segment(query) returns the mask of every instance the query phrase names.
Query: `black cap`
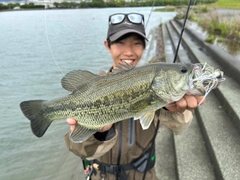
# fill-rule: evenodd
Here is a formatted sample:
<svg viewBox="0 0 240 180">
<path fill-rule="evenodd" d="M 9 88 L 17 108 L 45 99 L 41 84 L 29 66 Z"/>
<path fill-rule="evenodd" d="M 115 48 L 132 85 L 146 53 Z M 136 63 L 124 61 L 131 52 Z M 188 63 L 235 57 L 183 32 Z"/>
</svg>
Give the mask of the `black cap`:
<svg viewBox="0 0 240 180">
<path fill-rule="evenodd" d="M 141 23 L 137 24 L 133 23 L 131 23 L 126 17 L 125 20 L 122 22 L 118 24 L 113 24 L 109 23 L 108 33 L 107 36 L 107 40 L 109 37 L 110 41 L 115 41 L 124 35 L 130 33 L 136 33 L 138 34 L 147 40 L 148 40 L 146 36 L 144 25 Z"/>
</svg>

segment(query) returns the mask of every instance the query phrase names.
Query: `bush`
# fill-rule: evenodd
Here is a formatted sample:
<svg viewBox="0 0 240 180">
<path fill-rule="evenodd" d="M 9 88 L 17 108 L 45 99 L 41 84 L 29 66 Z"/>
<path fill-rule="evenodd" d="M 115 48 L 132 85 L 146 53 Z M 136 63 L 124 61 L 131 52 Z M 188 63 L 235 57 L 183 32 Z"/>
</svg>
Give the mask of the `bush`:
<svg viewBox="0 0 240 180">
<path fill-rule="evenodd" d="M 204 17 L 200 18 L 197 18 L 196 20 L 200 26 L 201 26 L 206 30 L 207 30 L 209 34 L 212 34 L 220 36 L 236 42 L 240 42 L 240 15 L 234 16 L 226 16 L 220 15 L 216 12 L 209 12 L 211 13 L 207 13 Z"/>
<path fill-rule="evenodd" d="M 215 42 L 215 36 L 213 35 L 210 36 L 205 39 L 205 42 L 212 44 Z"/>
</svg>

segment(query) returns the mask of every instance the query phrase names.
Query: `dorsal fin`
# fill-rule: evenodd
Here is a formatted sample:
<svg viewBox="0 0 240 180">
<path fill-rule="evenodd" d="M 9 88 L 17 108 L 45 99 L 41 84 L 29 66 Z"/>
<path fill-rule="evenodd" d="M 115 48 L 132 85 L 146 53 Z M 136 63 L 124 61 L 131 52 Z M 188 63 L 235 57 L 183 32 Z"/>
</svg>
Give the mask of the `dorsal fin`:
<svg viewBox="0 0 240 180">
<path fill-rule="evenodd" d="M 85 83 L 86 83 L 99 76 L 97 75 L 85 70 L 74 70 L 72 71 L 71 71 L 64 76 L 61 81 L 62 87 L 68 91 L 72 92 L 73 91 L 78 87 Z"/>
<path fill-rule="evenodd" d="M 115 74 L 123 71 L 127 71 L 132 69 L 135 67 L 131 64 L 127 64 L 129 63 L 124 62 L 124 64 L 120 64 L 115 68 L 117 69 L 112 69 L 112 72 L 108 73 L 111 74 Z"/>
</svg>

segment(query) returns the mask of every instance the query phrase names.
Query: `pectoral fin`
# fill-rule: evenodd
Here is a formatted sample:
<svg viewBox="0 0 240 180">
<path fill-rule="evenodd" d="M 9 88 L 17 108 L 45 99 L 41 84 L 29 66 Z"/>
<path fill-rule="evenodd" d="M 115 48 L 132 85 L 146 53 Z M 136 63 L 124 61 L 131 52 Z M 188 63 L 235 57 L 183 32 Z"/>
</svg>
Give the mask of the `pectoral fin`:
<svg viewBox="0 0 240 180">
<path fill-rule="evenodd" d="M 134 113 L 140 112 L 144 110 L 145 108 L 150 107 L 148 106 L 152 103 L 151 102 L 150 98 L 146 98 L 146 99 L 141 100 L 135 103 L 130 106 L 130 111 Z"/>
<path fill-rule="evenodd" d="M 142 126 L 143 130 L 144 130 L 148 129 L 154 118 L 155 114 L 154 110 L 153 112 L 148 112 L 148 113 L 144 115 L 139 118 L 141 126 Z"/>
<path fill-rule="evenodd" d="M 69 136 L 69 137 L 72 142 L 79 143 L 86 141 L 91 135 L 95 134 L 98 130 L 94 129 L 90 129 L 85 127 L 78 124 L 75 127 L 75 128 Z"/>
</svg>

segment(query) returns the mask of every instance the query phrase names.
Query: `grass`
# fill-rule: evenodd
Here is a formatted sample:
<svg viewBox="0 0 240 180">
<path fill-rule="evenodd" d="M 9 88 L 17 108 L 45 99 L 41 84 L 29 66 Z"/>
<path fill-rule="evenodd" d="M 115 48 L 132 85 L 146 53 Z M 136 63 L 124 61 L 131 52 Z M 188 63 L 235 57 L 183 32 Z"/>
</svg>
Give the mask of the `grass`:
<svg viewBox="0 0 240 180">
<path fill-rule="evenodd" d="M 219 8 L 236 9 L 240 9 L 240 0 L 218 0 L 216 3 L 204 5 L 200 6 L 202 5 L 197 5 L 199 11 L 199 6 L 202 12 L 203 11 L 205 10 L 208 11 L 209 7 L 214 8 Z M 181 8 L 181 6 L 167 6 L 164 8 L 157 8 L 153 11 L 167 12 L 165 11 L 177 11 L 175 10 Z"/>
<path fill-rule="evenodd" d="M 190 11 L 189 12 L 188 19 L 191 20 L 195 20 L 197 19 L 196 14 L 200 14 L 209 12 L 211 11 L 211 7 L 210 9 L 207 5 L 199 5 L 191 7 Z M 175 10 L 177 13 L 177 14 L 175 18 L 177 19 L 181 19 L 185 18 L 186 14 L 186 8 L 188 7 L 184 6 L 186 7 L 180 7 Z"/>
<path fill-rule="evenodd" d="M 238 9 L 240 9 L 240 0 L 220 0 L 215 3 L 210 5 L 212 6 L 210 7 L 223 8 Z"/>
<path fill-rule="evenodd" d="M 213 44 L 215 41 L 215 36 L 213 35 L 210 36 L 205 39 L 205 42 L 207 42 L 211 44 Z"/>
<path fill-rule="evenodd" d="M 156 8 L 155 7 L 154 12 L 172 12 L 176 11 L 176 8 L 178 7 L 174 6 L 167 6 L 163 8 Z"/>
<path fill-rule="evenodd" d="M 220 0 L 215 3 L 206 5 L 202 5 L 192 6 L 192 10 L 190 11 L 189 18 L 187 19 L 195 21 L 208 32 L 209 36 L 206 40 L 207 41 L 211 43 L 213 43 L 214 40 L 216 36 L 227 39 L 236 43 L 240 43 L 240 14 L 236 15 L 220 15 L 213 9 L 218 8 L 223 8 L 240 9 L 240 0 Z M 176 19 L 183 19 L 185 16 L 186 10 L 186 6 L 166 6 L 165 8 L 155 9 L 155 11 L 163 11 L 161 12 L 170 11 L 175 11 L 177 12 Z"/>
<path fill-rule="evenodd" d="M 212 11 L 199 18 L 195 18 L 194 20 L 198 22 L 198 24 L 206 30 L 207 30 L 209 34 L 213 35 L 217 35 L 221 37 L 226 38 L 234 42 L 239 43 L 240 43 L 240 15 L 231 15 L 233 16 L 219 15 L 217 12 L 213 11 Z"/>
<path fill-rule="evenodd" d="M 189 18 L 190 20 L 195 21 L 206 31 L 208 32 L 208 37 L 204 40 L 207 42 L 212 44 L 216 42 L 219 43 L 224 43 L 233 54 L 236 50 L 239 51 L 240 45 L 239 47 L 240 41 L 240 13 L 238 14 L 230 14 L 232 13 L 222 15 L 222 14 L 217 13 L 216 8 L 222 8 L 229 9 L 227 8 L 236 9 L 240 9 L 240 0 L 219 0 L 219 1 L 213 4 L 209 5 L 200 5 L 194 6 L 194 8 L 190 11 Z M 178 19 L 182 19 L 185 17 L 186 7 L 182 8 L 180 8 L 176 9 L 177 13 L 176 17 L 174 17 Z M 236 47 L 235 49 L 233 48 Z"/>
<path fill-rule="evenodd" d="M 183 6 L 166 6 L 163 8 L 157 8 L 153 10 L 156 12 L 168 12 L 181 11 L 182 9 L 186 9 L 187 6 L 181 5 Z M 194 12 L 197 13 L 205 13 L 209 11 L 209 7 L 206 5 L 199 5 L 195 6 L 191 6 L 191 10 L 192 8 Z"/>
<path fill-rule="evenodd" d="M 208 32 L 209 36 L 206 40 L 208 42 L 212 43 L 216 36 L 223 38 L 225 38 L 236 43 L 240 43 L 240 13 L 235 15 L 231 14 L 223 15 L 218 14 L 214 9 L 219 8 L 229 8 L 240 9 L 240 0 L 220 0 L 213 4 L 209 7 L 209 5 L 200 5 L 194 6 L 193 10 L 191 12 L 190 10 L 189 19 L 195 21 Z M 174 18 L 181 19 L 185 17 L 185 15 L 186 7 L 184 8 L 180 8 L 176 9 L 178 15 Z"/>
</svg>

